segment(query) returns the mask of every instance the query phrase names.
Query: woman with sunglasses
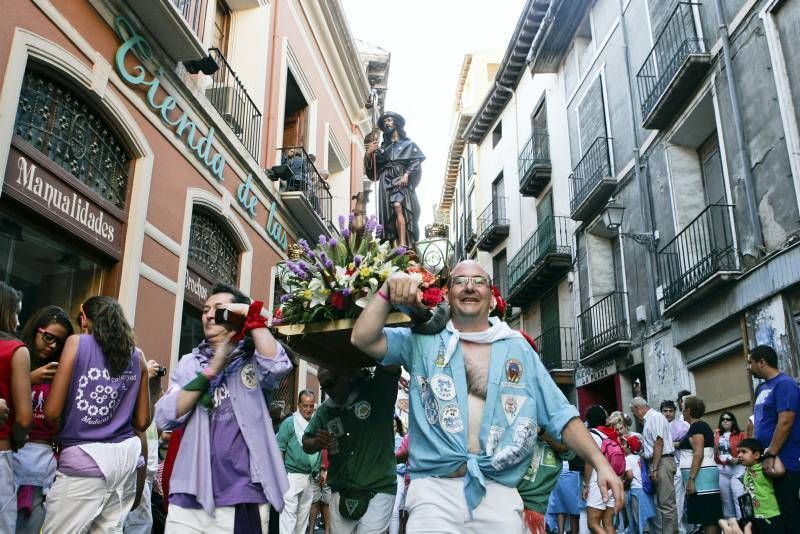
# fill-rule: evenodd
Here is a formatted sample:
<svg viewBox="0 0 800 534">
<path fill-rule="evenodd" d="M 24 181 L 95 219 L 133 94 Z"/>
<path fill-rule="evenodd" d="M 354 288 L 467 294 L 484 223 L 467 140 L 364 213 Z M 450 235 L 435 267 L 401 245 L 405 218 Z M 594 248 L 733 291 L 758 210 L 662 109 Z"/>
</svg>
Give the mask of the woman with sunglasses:
<svg viewBox="0 0 800 534">
<path fill-rule="evenodd" d="M 110 297 L 94 296 L 82 304 L 79 320 L 83 334 L 70 336 L 66 341 L 44 410 L 47 422 L 61 424 L 58 438 L 62 448 L 59 457 L 56 478 L 46 500 L 46 516 L 42 531 L 46 534 L 68 532 L 121 532 L 126 517 L 134 504 L 137 485 L 137 467 L 144 467 L 142 442 L 135 432 L 144 433 L 150 422 L 148 374 L 143 353 L 135 347 L 133 332 L 119 303 Z"/>
<path fill-rule="evenodd" d="M 719 481 L 723 507 L 723 515 L 725 519 L 738 518 L 742 515 L 739 509 L 738 498 L 743 495 L 745 490 L 740 479 L 746 468 L 738 462 L 737 451 L 738 442 L 746 438 L 746 434 L 739 427 L 735 415 L 729 411 L 723 411 L 720 416 L 717 430 L 714 435 L 714 457 L 719 470 Z"/>
<path fill-rule="evenodd" d="M 32 421 L 32 412 L 30 400 L 31 390 L 29 371 L 30 361 L 29 352 L 24 343 L 14 335 L 19 325 L 18 316 L 21 309 L 21 294 L 7 284 L 0 282 L 0 399 L 4 399 L 8 405 L 9 411 L 8 417 L 0 426 L 0 532 L 13 532 L 16 526 L 17 510 L 17 502 L 14 479 L 12 451 L 24 444 Z"/>
<path fill-rule="evenodd" d="M 64 343 L 69 336 L 73 334 L 73 326 L 66 312 L 58 306 L 47 306 L 35 312 L 22 329 L 21 338 L 31 354 L 30 375 L 32 390 L 33 423 L 29 435 L 29 443 L 14 453 L 14 472 L 18 490 L 17 534 L 24 533 L 36 534 L 40 531 L 44 520 L 44 496 L 54 481 L 56 470 L 56 461 L 54 447 L 57 428 L 47 423 L 44 416 L 44 403 L 49 394 L 52 380 L 58 367 L 58 363 Z"/>
</svg>

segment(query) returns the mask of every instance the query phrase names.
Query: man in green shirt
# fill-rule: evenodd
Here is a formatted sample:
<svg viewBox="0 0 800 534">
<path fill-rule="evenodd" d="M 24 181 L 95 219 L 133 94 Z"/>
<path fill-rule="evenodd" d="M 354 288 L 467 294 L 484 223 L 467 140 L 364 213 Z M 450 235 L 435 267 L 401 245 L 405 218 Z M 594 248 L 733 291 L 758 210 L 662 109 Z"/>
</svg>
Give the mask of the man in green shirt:
<svg viewBox="0 0 800 534">
<path fill-rule="evenodd" d="M 396 462 L 394 454 L 393 418 L 400 367 L 377 366 L 373 375 L 363 371 L 320 368 L 318 377 L 321 388 L 330 397 L 323 402 L 310 422 L 303 438 L 303 449 L 311 454 L 327 447 L 329 462 L 327 481 L 333 492 L 330 503 L 331 531 L 340 534 L 381 534 L 389 528 L 396 490 Z"/>
<path fill-rule="evenodd" d="M 314 393 L 308 390 L 304 390 L 299 394 L 298 403 L 298 409 L 291 417 L 287 417 L 280 426 L 277 436 L 278 445 L 283 454 L 285 467 L 288 475 L 289 487 L 284 496 L 284 509 L 280 516 L 280 534 L 304 534 L 307 528 L 311 504 L 313 497 L 313 480 L 319 472 L 321 460 L 319 452 L 309 454 L 304 451 L 302 445 L 302 438 L 314 411 L 316 397 Z"/>
</svg>

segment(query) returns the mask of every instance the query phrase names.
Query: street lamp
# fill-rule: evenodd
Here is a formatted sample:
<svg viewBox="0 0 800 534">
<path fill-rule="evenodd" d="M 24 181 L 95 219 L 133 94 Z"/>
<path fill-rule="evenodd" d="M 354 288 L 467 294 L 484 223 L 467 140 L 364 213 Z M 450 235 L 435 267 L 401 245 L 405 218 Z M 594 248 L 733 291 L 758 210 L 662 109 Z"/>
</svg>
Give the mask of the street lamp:
<svg viewBox="0 0 800 534">
<path fill-rule="evenodd" d="M 435 275 L 439 275 L 444 271 L 444 276 L 449 276 L 449 270 L 452 268 L 455 255 L 454 246 L 450 243 L 446 237 L 433 237 L 423 241 L 416 242 L 416 251 L 420 264 L 427 270 Z"/>
<path fill-rule="evenodd" d="M 625 210 L 625 206 L 620 202 L 611 197 L 608 202 L 602 214 L 602 219 L 605 226 L 610 230 L 618 232 L 618 235 L 630 238 L 638 243 L 654 248 L 658 239 L 658 232 L 648 233 L 631 233 L 618 231 L 621 227 Z"/>
</svg>

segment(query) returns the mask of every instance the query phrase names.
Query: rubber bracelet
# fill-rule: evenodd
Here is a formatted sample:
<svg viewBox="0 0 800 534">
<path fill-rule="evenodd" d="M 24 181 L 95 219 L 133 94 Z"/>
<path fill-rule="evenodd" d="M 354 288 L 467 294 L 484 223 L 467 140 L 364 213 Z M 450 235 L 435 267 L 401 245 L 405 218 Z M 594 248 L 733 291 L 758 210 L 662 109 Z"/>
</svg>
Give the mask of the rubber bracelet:
<svg viewBox="0 0 800 534">
<path fill-rule="evenodd" d="M 211 381 L 217 377 L 217 375 L 207 367 L 201 371 L 201 374 L 205 377 L 210 381 Z"/>
<path fill-rule="evenodd" d="M 379 290 L 375 293 L 379 296 L 385 300 L 385 301 L 390 302 L 390 299 L 388 295 L 382 292 L 382 290 Z"/>
</svg>

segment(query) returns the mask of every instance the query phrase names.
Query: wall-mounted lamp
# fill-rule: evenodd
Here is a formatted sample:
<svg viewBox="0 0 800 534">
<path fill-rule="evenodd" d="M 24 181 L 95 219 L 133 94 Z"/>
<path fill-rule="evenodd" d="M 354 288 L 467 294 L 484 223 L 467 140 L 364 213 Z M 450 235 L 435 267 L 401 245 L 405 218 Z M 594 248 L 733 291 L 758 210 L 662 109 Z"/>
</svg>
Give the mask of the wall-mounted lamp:
<svg viewBox="0 0 800 534">
<path fill-rule="evenodd" d="M 625 206 L 620 202 L 611 197 L 608 202 L 602 214 L 602 219 L 604 224 L 609 230 L 618 231 L 620 236 L 628 237 L 637 242 L 645 245 L 654 247 L 659 237 L 658 232 L 650 233 L 629 233 L 619 231 L 624 216 Z"/>
</svg>

